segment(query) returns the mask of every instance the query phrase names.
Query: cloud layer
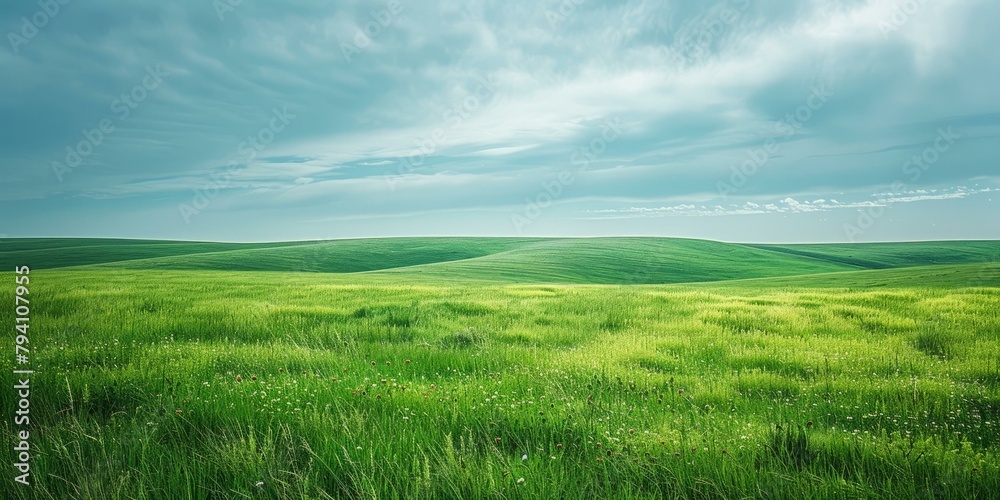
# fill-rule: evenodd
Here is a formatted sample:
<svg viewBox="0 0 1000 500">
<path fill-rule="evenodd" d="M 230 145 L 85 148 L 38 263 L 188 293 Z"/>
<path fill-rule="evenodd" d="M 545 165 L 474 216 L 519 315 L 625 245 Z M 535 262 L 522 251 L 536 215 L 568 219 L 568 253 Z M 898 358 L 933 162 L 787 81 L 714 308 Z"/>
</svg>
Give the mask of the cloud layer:
<svg viewBox="0 0 1000 500">
<path fill-rule="evenodd" d="M 8 74 L 0 98 L 2 112 L 0 208 L 19 215 L 0 224 L 0 232 L 16 235 L 79 235 L 244 240 L 416 234 L 652 234 L 736 240 L 794 240 L 1000 238 L 992 194 L 1000 185 L 995 158 L 1000 140 L 999 60 L 993 56 L 1000 5 L 984 1 L 855 0 L 795 1 L 724 0 L 695 4 L 669 0 L 421 3 L 298 0 L 280 3 L 219 0 L 149 4 L 68 2 L 51 15 L 34 4 L 0 5 L 0 26 L 10 31 L 0 61 Z M 894 224 L 876 224 L 858 236 L 847 228 L 870 202 L 892 210 Z M 650 223 L 669 215 L 706 216 L 698 222 Z M 946 215 L 956 221 L 946 229 L 936 221 Z"/>
</svg>

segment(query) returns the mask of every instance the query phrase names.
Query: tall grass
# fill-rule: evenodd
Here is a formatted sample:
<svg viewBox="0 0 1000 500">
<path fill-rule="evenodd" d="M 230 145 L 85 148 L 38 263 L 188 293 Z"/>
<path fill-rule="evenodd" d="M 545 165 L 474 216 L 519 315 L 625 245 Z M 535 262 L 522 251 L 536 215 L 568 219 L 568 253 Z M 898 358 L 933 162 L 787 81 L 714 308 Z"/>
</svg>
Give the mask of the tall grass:
<svg viewBox="0 0 1000 500">
<path fill-rule="evenodd" d="M 32 394 L 34 484 L 30 490 L 4 480 L 0 498 L 514 498 L 925 497 L 988 498 L 1000 490 L 1000 292 L 989 288 L 902 288 L 878 291 L 687 286 L 467 286 L 442 283 L 388 284 L 359 275 L 351 280 L 310 274 L 148 271 L 33 271 L 32 343 L 36 371 Z M 14 407 L 14 393 L 0 390 L 0 408 Z M 12 324 L 12 310 L 0 309 L 0 323 Z M 8 383 L 13 360 L 0 361 Z M 6 416 L 0 426 L 8 437 L 14 428 Z M 10 287 L 0 290 L 0 301 L 12 302 Z"/>
</svg>

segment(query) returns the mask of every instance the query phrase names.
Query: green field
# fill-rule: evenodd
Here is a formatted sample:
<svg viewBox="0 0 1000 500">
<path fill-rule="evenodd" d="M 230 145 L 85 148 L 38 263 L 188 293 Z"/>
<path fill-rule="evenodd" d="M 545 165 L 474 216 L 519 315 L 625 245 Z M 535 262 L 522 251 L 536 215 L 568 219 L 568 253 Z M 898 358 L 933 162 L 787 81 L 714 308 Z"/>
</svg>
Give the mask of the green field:
<svg viewBox="0 0 1000 500">
<path fill-rule="evenodd" d="M 32 483 L 28 490 L 5 478 L 0 498 L 995 498 L 1000 488 L 1000 241 L 838 245 L 748 245 L 666 238 L 533 239 L 502 238 L 400 238 L 259 244 L 63 239 L 0 239 L 2 322 L 10 333 L 15 321 L 15 266 L 30 265 Z M 4 436 L 13 444 L 15 392 L 0 390 Z M 16 360 L 5 355 L 1 364 L 9 385 Z"/>
</svg>

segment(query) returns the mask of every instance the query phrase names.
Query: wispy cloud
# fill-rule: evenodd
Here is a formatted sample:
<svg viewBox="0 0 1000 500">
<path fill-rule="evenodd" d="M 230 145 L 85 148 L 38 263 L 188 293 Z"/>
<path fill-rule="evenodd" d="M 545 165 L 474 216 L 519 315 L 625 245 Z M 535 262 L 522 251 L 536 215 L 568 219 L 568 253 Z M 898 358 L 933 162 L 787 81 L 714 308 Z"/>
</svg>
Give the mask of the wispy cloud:
<svg viewBox="0 0 1000 500">
<path fill-rule="evenodd" d="M 243 230 L 247 236 L 296 221 L 377 216 L 381 235 L 416 228 L 429 234 L 461 227 L 503 233 L 510 221 L 482 216 L 522 206 L 555 174 L 574 167 L 574 153 L 587 148 L 597 126 L 615 116 L 629 131 L 599 156 L 531 229 L 556 234 L 605 234 L 618 228 L 573 223 L 600 210 L 628 210 L 628 202 L 652 214 L 731 213 L 780 216 L 823 212 L 813 201 L 866 197 L 901 178 L 900 165 L 927 146 L 938 127 L 954 126 L 963 138 L 909 189 L 941 189 L 995 176 L 996 138 L 1000 133 L 1000 97 L 995 91 L 1000 62 L 991 52 L 999 36 L 989 20 L 1000 17 L 1000 4 L 951 0 L 920 2 L 920 9 L 899 16 L 899 0 L 793 2 L 641 0 L 584 2 L 555 19 L 560 1 L 410 3 L 382 23 L 371 16 L 386 3 L 361 1 L 243 2 L 220 18 L 209 3 L 192 1 L 140 5 L 118 2 L 76 3 L 28 44 L 0 53 L 6 73 L 0 103 L 5 119 L 0 138 L 0 209 L 32 213 L 31 233 L 85 227 L 93 220 L 113 216 L 123 235 L 147 230 L 151 218 L 173 235 Z M 241 145 L 268 123 L 274 108 L 287 107 L 298 118 L 229 182 L 194 228 L 183 223 L 177 212 L 219 167 L 241 156 Z M 61 161 L 142 77 L 148 65 L 170 67 L 169 81 L 150 95 L 61 183 L 53 176 L 52 162 Z M 782 145 L 735 194 L 721 198 L 717 188 L 756 149 L 778 135 Z M 788 134 L 776 132 L 776 125 L 793 116 L 818 86 L 832 90 L 829 102 Z M 0 25 L 13 29 L 37 6 L 9 2 L 0 7 Z M 468 213 L 461 221 L 431 216 L 402 225 L 384 216 L 434 213 Z M 719 222 L 698 235 L 722 238 L 733 228 Z M 378 21 L 378 34 L 359 44 L 358 29 Z M 257 222 L 251 230 L 230 222 L 252 212 Z M 802 200 L 802 192 L 814 197 L 795 212 L 784 199 Z M 328 235 L 331 229 L 302 227 L 302 237 Z M 969 202 L 968 196 L 936 199 L 941 204 Z M 360 51 L 346 58 L 342 49 L 347 42 Z M 344 235 L 358 233 L 359 226 L 344 226 Z M 969 221 L 990 208 L 977 206 Z"/>
<path fill-rule="evenodd" d="M 767 202 L 754 202 L 748 201 L 740 204 L 711 205 L 690 203 L 655 207 L 633 207 L 614 209 L 587 210 L 586 213 L 597 214 L 593 217 L 620 218 L 680 216 L 720 216 L 825 212 L 842 209 L 858 209 L 874 207 L 885 207 L 896 204 L 926 201 L 960 199 L 983 193 L 999 192 L 999 188 L 971 188 L 959 186 L 951 188 L 924 190 L 914 190 L 895 193 L 876 193 L 866 200 L 852 201 L 841 201 L 834 199 L 797 200 L 791 197 Z"/>
</svg>

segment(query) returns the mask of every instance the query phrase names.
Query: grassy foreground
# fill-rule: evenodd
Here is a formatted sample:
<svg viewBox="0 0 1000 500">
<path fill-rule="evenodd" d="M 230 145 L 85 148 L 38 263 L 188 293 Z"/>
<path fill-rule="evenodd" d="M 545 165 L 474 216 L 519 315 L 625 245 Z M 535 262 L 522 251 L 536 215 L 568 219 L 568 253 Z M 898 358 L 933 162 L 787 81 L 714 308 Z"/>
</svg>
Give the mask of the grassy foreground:
<svg viewBox="0 0 1000 500">
<path fill-rule="evenodd" d="M 405 273 L 339 275 L 285 272 L 100 268 L 32 271 L 32 411 L 34 484 L 29 491 L 4 479 L 1 498 L 784 498 L 990 498 L 1000 491 L 1000 297 L 997 266 L 958 266 L 934 273 L 922 268 L 850 272 L 803 279 L 756 280 L 703 285 L 525 285 L 404 279 Z M 14 408 L 14 393 L 0 390 L 0 408 Z M 13 285 L 0 288 L 0 302 L 13 303 Z M 0 363 L 8 384 L 14 361 L 7 355 Z M 13 325 L 13 308 L 1 308 L 1 324 Z M 6 415 L 0 427 L 10 437 L 13 423 Z M 0 277 L 12 285 L 13 272 Z"/>
</svg>

